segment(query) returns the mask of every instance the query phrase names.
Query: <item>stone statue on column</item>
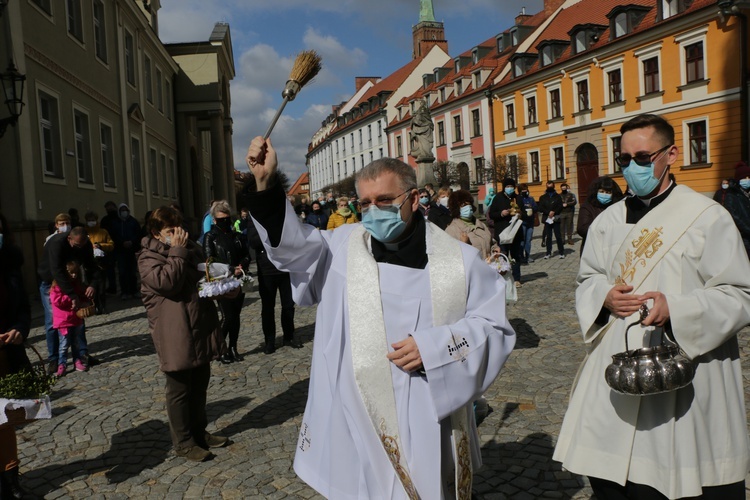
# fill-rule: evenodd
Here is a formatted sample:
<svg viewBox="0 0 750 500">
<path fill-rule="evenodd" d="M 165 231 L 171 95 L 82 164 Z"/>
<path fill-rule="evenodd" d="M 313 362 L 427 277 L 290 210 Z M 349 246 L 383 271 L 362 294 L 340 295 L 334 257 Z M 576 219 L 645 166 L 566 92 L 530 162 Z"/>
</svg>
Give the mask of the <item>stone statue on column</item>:
<svg viewBox="0 0 750 500">
<path fill-rule="evenodd" d="M 430 113 L 425 101 L 423 99 L 418 106 L 411 120 L 410 141 L 411 148 L 409 154 L 419 162 L 434 162 L 433 147 L 434 140 L 433 135 L 434 125 L 431 118 Z"/>
</svg>

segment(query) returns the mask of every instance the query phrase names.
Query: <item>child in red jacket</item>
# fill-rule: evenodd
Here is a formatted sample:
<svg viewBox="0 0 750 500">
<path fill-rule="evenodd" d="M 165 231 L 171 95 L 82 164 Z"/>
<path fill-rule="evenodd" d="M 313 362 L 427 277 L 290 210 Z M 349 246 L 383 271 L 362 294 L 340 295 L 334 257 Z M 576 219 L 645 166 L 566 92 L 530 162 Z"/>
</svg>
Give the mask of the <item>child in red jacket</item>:
<svg viewBox="0 0 750 500">
<path fill-rule="evenodd" d="M 81 308 L 90 305 L 85 295 L 85 289 L 80 279 L 81 269 L 77 262 L 73 261 L 66 263 L 67 272 L 74 287 L 79 307 L 74 309 L 73 298 L 63 293 L 57 283 L 53 281 L 50 290 L 50 299 L 52 307 L 53 327 L 59 331 L 59 348 L 57 376 L 61 377 L 65 374 L 68 346 L 71 345 L 75 371 L 88 371 L 88 350 L 84 333 L 85 326 L 83 318 L 75 312 Z"/>
</svg>

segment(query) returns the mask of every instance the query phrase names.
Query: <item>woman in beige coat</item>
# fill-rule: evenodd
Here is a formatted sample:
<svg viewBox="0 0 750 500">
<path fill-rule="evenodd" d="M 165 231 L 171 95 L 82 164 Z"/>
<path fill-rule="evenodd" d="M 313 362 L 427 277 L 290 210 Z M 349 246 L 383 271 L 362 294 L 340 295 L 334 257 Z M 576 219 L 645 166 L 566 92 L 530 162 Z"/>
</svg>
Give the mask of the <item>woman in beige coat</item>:
<svg viewBox="0 0 750 500">
<path fill-rule="evenodd" d="M 469 192 L 465 190 L 459 190 L 451 193 L 448 202 L 448 208 L 453 218 L 450 224 L 445 229 L 446 233 L 461 241 L 474 247 L 479 251 L 482 258 L 484 259 L 489 255 L 492 240 L 492 236 L 489 230 L 485 224 L 474 216 L 474 202 L 473 198 Z"/>
<path fill-rule="evenodd" d="M 177 211 L 169 207 L 161 207 L 154 211 L 148 223 L 149 235 L 143 238 L 138 258 L 138 265 L 141 281 L 141 293 L 160 366 L 166 377 L 166 407 L 175 454 L 193 461 L 204 461 L 212 455 L 207 449 L 226 445 L 227 438 L 207 433 L 206 398 L 210 375 L 210 362 L 220 356 L 223 343 L 217 310 L 213 300 L 199 298 L 197 284 L 202 275 L 196 266 L 205 260 L 201 248 L 191 240 L 182 228 L 182 218 Z"/>
</svg>

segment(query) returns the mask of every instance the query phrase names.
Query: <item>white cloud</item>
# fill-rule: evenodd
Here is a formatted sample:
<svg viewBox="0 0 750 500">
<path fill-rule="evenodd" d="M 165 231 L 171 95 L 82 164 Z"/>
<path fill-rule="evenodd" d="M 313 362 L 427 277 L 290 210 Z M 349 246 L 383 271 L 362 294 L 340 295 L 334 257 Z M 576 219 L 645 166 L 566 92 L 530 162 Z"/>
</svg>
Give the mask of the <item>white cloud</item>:
<svg viewBox="0 0 750 500">
<path fill-rule="evenodd" d="M 303 38 L 306 47 L 316 50 L 321 56 L 326 65 L 332 68 L 357 68 L 366 66 L 367 60 L 367 54 L 361 49 L 356 47 L 351 49 L 346 48 L 338 39 L 330 35 L 323 35 L 314 28 L 308 27 Z"/>
</svg>

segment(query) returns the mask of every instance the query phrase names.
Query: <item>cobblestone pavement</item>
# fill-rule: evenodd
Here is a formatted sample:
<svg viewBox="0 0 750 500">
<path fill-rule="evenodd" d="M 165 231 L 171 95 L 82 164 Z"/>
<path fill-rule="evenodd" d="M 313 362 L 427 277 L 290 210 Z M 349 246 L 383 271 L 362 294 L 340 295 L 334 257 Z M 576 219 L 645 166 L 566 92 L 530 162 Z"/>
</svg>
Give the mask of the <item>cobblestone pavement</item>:
<svg viewBox="0 0 750 500">
<path fill-rule="evenodd" d="M 209 429 L 230 437 L 232 445 L 216 451 L 215 459 L 197 465 L 172 455 L 164 402 L 164 377 L 159 371 L 141 302 L 110 299 L 112 313 L 87 320 L 90 351 L 102 362 L 87 373 L 69 373 L 57 383 L 53 396 L 53 419 L 30 424 L 18 431 L 23 484 L 36 496 L 52 499 L 83 498 L 284 498 L 297 499 L 322 498 L 295 476 L 292 466 L 298 428 L 306 399 L 314 323 L 315 308 L 297 308 L 296 325 L 305 346 L 301 349 L 281 347 L 271 356 L 261 352 L 260 303 L 257 293 L 247 295 L 240 338 L 240 352 L 245 352 L 245 361 L 228 365 L 213 363 L 208 405 Z M 591 498 L 587 480 L 564 471 L 550 459 L 566 407 L 571 382 L 584 355 L 574 311 L 574 281 L 578 263 L 578 244 L 566 247 L 566 259 L 543 260 L 538 238 L 534 238 L 535 262 L 522 267 L 523 276 L 518 303 L 509 307 L 508 314 L 518 335 L 517 347 L 502 372 L 486 394 L 492 411 L 479 427 L 484 465 L 475 475 L 474 490 L 481 499 Z M 47 352 L 40 324 L 32 332 L 30 340 L 42 353 Z M 750 348 L 744 334 L 741 343 L 746 365 L 746 379 L 750 372 Z"/>
</svg>

